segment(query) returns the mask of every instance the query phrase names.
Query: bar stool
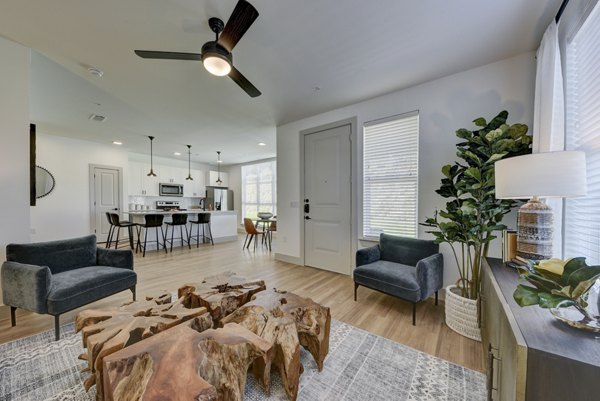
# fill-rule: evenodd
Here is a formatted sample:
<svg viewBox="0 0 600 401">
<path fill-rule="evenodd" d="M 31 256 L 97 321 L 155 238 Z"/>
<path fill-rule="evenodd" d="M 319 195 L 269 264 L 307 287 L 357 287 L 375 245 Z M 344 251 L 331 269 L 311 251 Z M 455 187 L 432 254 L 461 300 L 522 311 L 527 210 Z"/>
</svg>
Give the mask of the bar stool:
<svg viewBox="0 0 600 401">
<path fill-rule="evenodd" d="M 203 242 L 206 238 L 210 239 L 211 244 L 214 245 L 213 237 L 212 235 L 210 222 L 211 222 L 211 213 L 198 213 L 197 220 L 191 220 L 190 233 L 190 239 L 195 238 L 197 242 L 197 249 L 199 246 L 201 236 Z M 195 236 L 192 234 L 193 230 L 193 225 L 198 224 L 197 233 Z M 205 235 L 205 225 L 208 229 L 208 236 Z M 200 237 L 200 226 L 202 226 L 202 234 Z"/>
<path fill-rule="evenodd" d="M 171 240 L 166 239 L 167 242 L 170 242 L 170 251 L 172 252 L 174 238 L 174 234 L 175 226 L 179 226 L 180 228 L 181 242 L 181 246 L 184 246 L 184 242 L 187 242 L 189 250 L 191 249 L 188 230 L 187 225 L 187 214 L 183 213 L 184 214 L 172 214 L 172 222 L 166 222 L 167 227 L 166 230 L 166 238 L 168 238 L 169 227 L 171 227 Z M 185 227 L 186 237 L 183 236 L 183 227 Z"/>
<path fill-rule="evenodd" d="M 129 239 L 130 247 L 133 251 L 134 247 L 133 228 L 138 225 L 129 221 L 120 221 L 119 214 L 115 213 L 108 213 L 110 216 L 110 220 L 112 232 L 112 234 L 109 229 L 109 245 L 106 247 L 110 247 L 112 244 L 112 237 L 114 234 L 115 228 L 117 228 L 117 234 L 115 242 L 115 249 L 117 249 L 119 244 L 119 236 L 121 228 L 127 228 L 129 233 Z"/>
<path fill-rule="evenodd" d="M 136 253 L 140 246 L 143 250 L 143 257 L 145 257 L 146 248 L 147 244 L 147 239 L 148 229 L 155 228 L 156 234 L 156 241 L 149 241 L 152 242 L 157 242 L 157 251 L 160 251 L 160 244 L 158 232 L 158 228 L 160 227 L 160 231 L 162 236 L 163 242 L 162 244 L 165 251 L 167 253 L 166 243 L 165 238 L 165 234 L 162 227 L 164 218 L 164 215 L 156 214 L 148 214 L 144 215 L 145 223 L 143 224 L 139 223 L 138 238 L 136 249 Z M 144 242 L 143 247 L 141 244 L 140 237 L 142 229 L 145 229 Z"/>
</svg>

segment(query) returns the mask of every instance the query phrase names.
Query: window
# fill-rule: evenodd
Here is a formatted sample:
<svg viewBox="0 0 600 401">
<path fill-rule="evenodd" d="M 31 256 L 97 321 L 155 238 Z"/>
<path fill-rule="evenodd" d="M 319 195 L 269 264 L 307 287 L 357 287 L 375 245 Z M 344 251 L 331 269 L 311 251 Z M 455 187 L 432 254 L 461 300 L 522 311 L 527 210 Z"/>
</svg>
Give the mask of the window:
<svg viewBox="0 0 600 401">
<path fill-rule="evenodd" d="M 565 225 L 564 229 L 565 245 L 565 257 L 586 256 L 588 265 L 600 265 L 600 96 L 600 78 L 598 64 L 600 57 L 600 7 L 596 6 L 568 45 L 567 43 L 566 56 L 566 146 L 568 150 L 581 150 L 586 152 L 587 166 L 588 193 L 586 197 L 565 200 Z"/>
<path fill-rule="evenodd" d="M 416 238 L 417 234 L 418 155 L 418 135 L 419 121 L 418 112 L 406 114 L 364 124 L 363 159 L 363 238 L 378 238 L 380 233 L 384 233 Z"/>
<path fill-rule="evenodd" d="M 242 166 L 241 170 L 242 180 L 242 218 L 257 218 L 257 212 L 270 212 L 276 215 L 276 160 L 261 163 Z"/>
</svg>

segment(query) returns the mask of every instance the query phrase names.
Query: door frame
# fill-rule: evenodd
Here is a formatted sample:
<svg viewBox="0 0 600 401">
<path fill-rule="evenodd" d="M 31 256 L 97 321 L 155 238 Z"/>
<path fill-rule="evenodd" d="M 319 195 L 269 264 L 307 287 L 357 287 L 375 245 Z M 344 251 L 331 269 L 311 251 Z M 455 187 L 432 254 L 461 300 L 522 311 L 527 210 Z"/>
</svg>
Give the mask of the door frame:
<svg viewBox="0 0 600 401">
<path fill-rule="evenodd" d="M 120 184 L 119 187 L 119 211 L 121 214 L 123 207 L 124 188 L 123 173 L 123 167 L 105 165 L 97 164 L 89 164 L 89 178 L 88 182 L 89 190 L 89 197 L 90 219 L 90 234 L 96 234 L 96 228 L 95 203 L 94 205 L 95 197 L 95 185 L 94 168 L 103 168 L 108 169 L 117 170 Z"/>
<path fill-rule="evenodd" d="M 299 132 L 300 154 L 300 183 L 299 193 L 301 196 L 298 209 L 298 218 L 300 222 L 300 264 L 305 266 L 305 227 L 304 216 L 305 182 L 305 140 L 307 135 L 315 134 L 327 130 L 347 125 L 350 125 L 350 143 L 351 141 L 350 154 L 351 173 L 350 182 L 350 205 L 351 255 L 349 255 L 351 263 L 351 267 L 347 274 L 351 275 L 355 267 L 355 258 L 351 257 L 356 253 L 358 246 L 358 234 L 356 228 L 358 225 L 358 212 L 357 207 L 358 203 L 357 182 L 358 170 L 356 153 L 357 155 L 357 116 L 352 117 L 321 125 L 306 129 Z"/>
</svg>

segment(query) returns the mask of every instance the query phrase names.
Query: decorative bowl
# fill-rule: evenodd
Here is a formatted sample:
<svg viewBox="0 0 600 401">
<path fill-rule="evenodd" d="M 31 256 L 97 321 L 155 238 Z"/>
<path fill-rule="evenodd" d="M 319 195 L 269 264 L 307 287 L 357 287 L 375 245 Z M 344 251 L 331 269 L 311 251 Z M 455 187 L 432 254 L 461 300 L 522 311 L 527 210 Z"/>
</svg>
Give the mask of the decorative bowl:
<svg viewBox="0 0 600 401">
<path fill-rule="evenodd" d="M 273 213 L 269 212 L 258 212 L 257 214 L 258 218 L 262 219 L 263 220 L 267 220 L 273 217 Z"/>
</svg>

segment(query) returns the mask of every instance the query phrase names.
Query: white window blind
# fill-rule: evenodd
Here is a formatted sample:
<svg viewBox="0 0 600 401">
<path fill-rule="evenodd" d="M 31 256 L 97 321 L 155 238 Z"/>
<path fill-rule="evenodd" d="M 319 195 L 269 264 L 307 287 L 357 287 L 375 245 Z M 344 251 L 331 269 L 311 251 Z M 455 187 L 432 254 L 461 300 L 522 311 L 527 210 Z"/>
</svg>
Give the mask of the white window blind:
<svg viewBox="0 0 600 401">
<path fill-rule="evenodd" d="M 257 212 L 270 212 L 276 215 L 276 160 L 266 162 L 248 165 L 243 165 L 241 169 L 242 181 L 242 217 L 257 218 Z"/>
<path fill-rule="evenodd" d="M 588 264 L 600 265 L 600 63 L 600 7 L 596 6 L 567 47 L 566 95 L 567 149 L 586 151 L 587 166 L 588 196 L 581 198 L 574 198 L 565 200 L 565 257 L 586 256 Z"/>
<path fill-rule="evenodd" d="M 377 238 L 382 233 L 404 236 L 413 238 L 417 238 L 417 204 L 418 182 L 418 143 L 419 121 L 418 112 L 406 114 L 364 124 L 363 159 L 363 238 Z"/>
</svg>

